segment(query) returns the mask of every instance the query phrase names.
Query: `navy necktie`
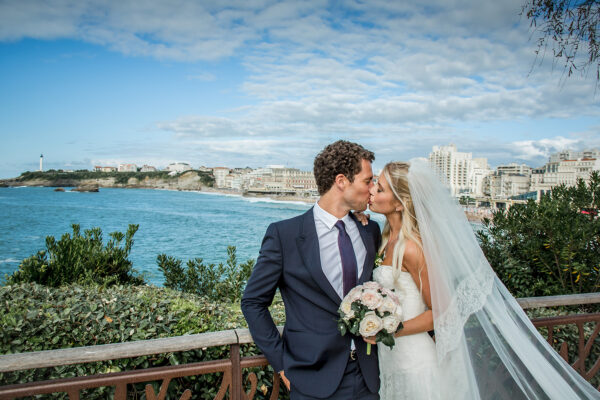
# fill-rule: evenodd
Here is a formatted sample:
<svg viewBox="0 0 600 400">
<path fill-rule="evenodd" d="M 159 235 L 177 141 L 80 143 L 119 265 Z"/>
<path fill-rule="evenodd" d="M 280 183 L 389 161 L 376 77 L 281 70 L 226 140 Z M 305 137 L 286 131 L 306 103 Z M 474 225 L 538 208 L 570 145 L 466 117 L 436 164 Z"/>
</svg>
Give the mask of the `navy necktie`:
<svg viewBox="0 0 600 400">
<path fill-rule="evenodd" d="M 341 220 L 339 220 L 334 224 L 339 231 L 338 242 L 342 265 L 343 279 L 343 295 L 345 296 L 357 283 L 357 265 L 356 258 L 351 240 L 345 229 L 345 223 Z"/>
</svg>

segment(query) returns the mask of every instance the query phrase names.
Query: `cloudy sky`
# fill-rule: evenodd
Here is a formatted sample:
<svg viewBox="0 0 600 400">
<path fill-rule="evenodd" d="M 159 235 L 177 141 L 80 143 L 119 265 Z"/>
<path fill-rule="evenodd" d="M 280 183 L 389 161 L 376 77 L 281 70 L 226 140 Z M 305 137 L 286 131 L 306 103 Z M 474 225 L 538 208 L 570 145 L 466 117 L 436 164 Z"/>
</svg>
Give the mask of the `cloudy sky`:
<svg viewBox="0 0 600 400">
<path fill-rule="evenodd" d="M 52 0 L 42 1 L 0 0 L 0 178 L 13 177 L 26 170 L 37 170 L 40 152 L 44 154 L 46 168 L 88 169 L 96 165 L 116 165 L 127 162 L 165 167 L 169 162 L 184 161 L 196 166 L 258 166 L 275 163 L 310 170 L 314 155 L 329 142 L 342 138 L 359 142 L 376 153 L 376 168 L 391 160 L 428 155 L 433 145 L 455 143 L 460 151 L 472 152 L 474 157 L 487 157 L 492 166 L 514 161 L 541 166 L 550 153 L 567 148 L 576 149 L 600 147 L 600 99 L 593 77 L 575 76 L 565 80 L 562 68 L 549 57 L 535 59 L 535 34 L 530 31 L 528 21 L 519 15 L 522 0 L 320 1 L 221 0 L 217 1 L 153 0 L 138 1 Z"/>
</svg>

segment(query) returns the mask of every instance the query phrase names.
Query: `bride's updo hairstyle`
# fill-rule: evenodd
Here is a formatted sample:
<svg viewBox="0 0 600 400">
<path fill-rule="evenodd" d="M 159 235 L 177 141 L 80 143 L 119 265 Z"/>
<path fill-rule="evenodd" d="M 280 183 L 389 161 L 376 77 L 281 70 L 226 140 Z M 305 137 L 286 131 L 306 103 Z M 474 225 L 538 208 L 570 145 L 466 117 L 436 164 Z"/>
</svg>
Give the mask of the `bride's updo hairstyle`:
<svg viewBox="0 0 600 400">
<path fill-rule="evenodd" d="M 422 252 L 422 243 L 413 203 L 409 188 L 408 175 L 410 163 L 406 162 L 390 162 L 384 166 L 381 175 L 385 178 L 395 197 L 399 200 L 403 207 L 402 214 L 402 227 L 397 241 L 393 250 L 393 276 L 396 281 L 399 277 L 407 239 L 411 240 L 417 244 Z M 390 230 L 389 224 L 386 220 L 382 235 L 382 243 L 378 253 L 383 252 L 389 240 Z"/>
</svg>

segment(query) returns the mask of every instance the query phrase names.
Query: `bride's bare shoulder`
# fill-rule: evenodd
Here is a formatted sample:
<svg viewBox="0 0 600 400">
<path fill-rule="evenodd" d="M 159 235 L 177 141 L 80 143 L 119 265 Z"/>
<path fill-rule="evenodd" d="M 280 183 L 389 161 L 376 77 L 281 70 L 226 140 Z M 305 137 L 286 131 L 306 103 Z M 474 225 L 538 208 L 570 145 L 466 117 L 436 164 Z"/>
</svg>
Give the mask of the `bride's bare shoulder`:
<svg viewBox="0 0 600 400">
<path fill-rule="evenodd" d="M 420 247 L 417 243 L 412 240 L 408 239 L 406 242 L 404 254 L 403 259 L 403 266 L 407 268 L 409 271 L 413 270 L 419 270 L 424 262 L 424 256 L 422 251 Z"/>
</svg>

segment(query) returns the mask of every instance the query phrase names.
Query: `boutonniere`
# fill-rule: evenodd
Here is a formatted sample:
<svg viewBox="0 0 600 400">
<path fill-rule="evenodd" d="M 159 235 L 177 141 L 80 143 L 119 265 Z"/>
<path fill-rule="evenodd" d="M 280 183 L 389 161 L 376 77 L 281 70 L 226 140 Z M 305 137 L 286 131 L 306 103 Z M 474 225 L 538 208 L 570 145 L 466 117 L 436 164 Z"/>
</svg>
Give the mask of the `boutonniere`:
<svg viewBox="0 0 600 400">
<path fill-rule="evenodd" d="M 381 265 L 382 265 L 383 259 L 383 255 L 378 253 L 375 258 L 374 262 L 374 266 L 373 269 L 375 269 Z"/>
</svg>

